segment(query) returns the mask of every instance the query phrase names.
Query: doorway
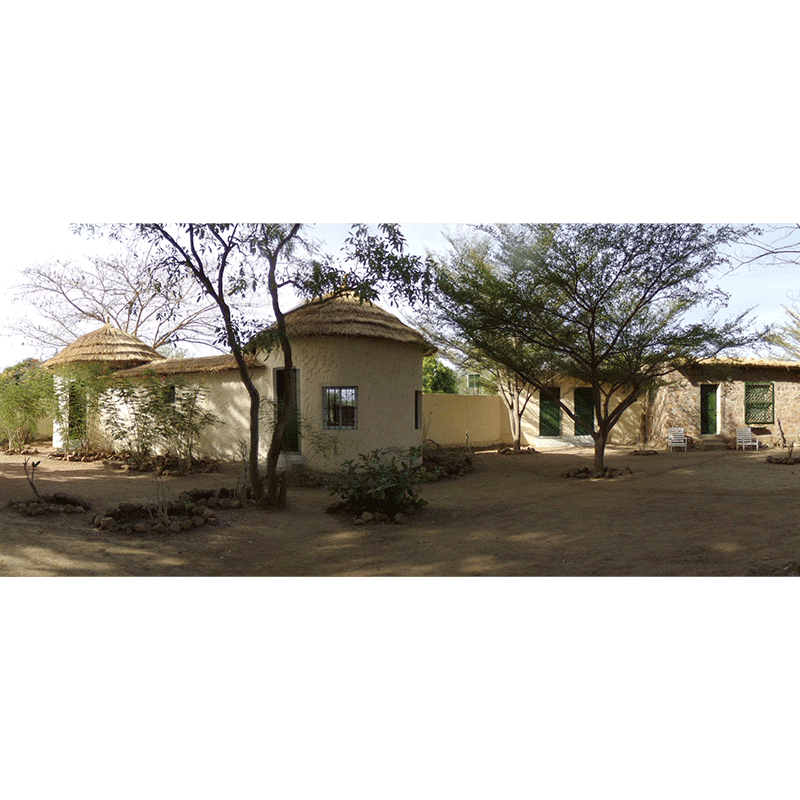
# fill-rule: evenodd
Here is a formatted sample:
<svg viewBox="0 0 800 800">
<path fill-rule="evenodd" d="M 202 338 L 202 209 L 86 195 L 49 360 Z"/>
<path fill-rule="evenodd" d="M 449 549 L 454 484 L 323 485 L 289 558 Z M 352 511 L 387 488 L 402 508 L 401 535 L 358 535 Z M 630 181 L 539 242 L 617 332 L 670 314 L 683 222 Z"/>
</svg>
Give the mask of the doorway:
<svg viewBox="0 0 800 800">
<path fill-rule="evenodd" d="M 717 402 L 718 384 L 702 384 L 700 388 L 701 390 L 700 428 L 701 435 L 716 435 L 718 431 Z"/>
<path fill-rule="evenodd" d="M 574 391 L 574 405 L 575 421 L 574 432 L 576 436 L 582 436 L 591 435 L 593 430 L 594 412 L 594 392 L 592 387 L 577 387 Z"/>
<path fill-rule="evenodd" d="M 540 392 L 539 436 L 561 436 L 561 422 L 560 387 L 548 387 Z"/>
<path fill-rule="evenodd" d="M 296 367 L 293 371 L 293 387 L 294 413 L 291 418 L 287 419 L 283 439 L 283 451 L 289 453 L 300 453 L 300 428 L 299 405 L 299 371 Z M 279 404 L 283 395 L 285 380 L 285 369 L 275 369 L 275 385 L 276 397 Z"/>
</svg>

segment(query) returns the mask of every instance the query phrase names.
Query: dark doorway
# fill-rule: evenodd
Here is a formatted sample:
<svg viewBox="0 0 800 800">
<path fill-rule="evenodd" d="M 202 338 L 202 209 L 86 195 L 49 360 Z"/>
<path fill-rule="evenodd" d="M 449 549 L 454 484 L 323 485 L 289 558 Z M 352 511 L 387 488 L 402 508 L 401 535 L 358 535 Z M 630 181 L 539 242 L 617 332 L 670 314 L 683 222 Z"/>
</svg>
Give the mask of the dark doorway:
<svg viewBox="0 0 800 800">
<path fill-rule="evenodd" d="M 717 395 L 718 385 L 714 384 L 702 384 L 701 387 L 701 434 L 706 435 L 717 435 Z"/>
<path fill-rule="evenodd" d="M 293 371 L 293 385 L 294 413 L 291 418 L 287 420 L 283 438 L 283 451 L 300 453 L 299 391 L 299 370 L 295 368 Z M 275 372 L 275 381 L 276 397 L 280 405 L 283 394 L 285 381 L 285 369 L 277 369 Z"/>
<path fill-rule="evenodd" d="M 561 436 L 561 430 L 560 387 L 546 387 L 545 391 L 540 391 L 539 436 Z"/>
<path fill-rule="evenodd" d="M 580 436 L 591 435 L 593 429 L 594 411 L 594 393 L 592 387 L 577 387 L 574 392 L 574 408 L 576 417 L 574 430 L 576 436 Z"/>
</svg>

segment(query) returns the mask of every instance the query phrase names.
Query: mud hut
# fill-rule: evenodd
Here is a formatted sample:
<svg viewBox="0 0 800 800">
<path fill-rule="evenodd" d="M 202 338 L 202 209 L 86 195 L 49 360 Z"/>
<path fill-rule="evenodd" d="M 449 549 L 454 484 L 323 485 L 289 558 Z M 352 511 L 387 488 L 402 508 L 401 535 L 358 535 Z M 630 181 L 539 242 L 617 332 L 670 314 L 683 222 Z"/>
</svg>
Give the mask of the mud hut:
<svg viewBox="0 0 800 800">
<path fill-rule="evenodd" d="M 381 447 L 392 446 L 406 448 L 422 444 L 422 357 L 433 350 L 423 336 L 386 310 L 348 295 L 313 300 L 287 313 L 286 322 L 293 352 L 297 414 L 286 431 L 284 465 L 297 462 L 321 471 L 333 471 L 345 460 Z M 133 378 L 154 374 L 168 384 L 172 381 L 204 387 L 204 406 L 223 422 L 203 432 L 197 452 L 206 457 L 240 459 L 248 437 L 249 401 L 232 355 L 152 362 L 119 372 L 122 377 Z M 261 429 L 260 457 L 266 457 L 271 434 L 271 415 L 276 399 L 281 395 L 284 381 L 283 355 L 279 346 L 259 347 L 257 341 L 270 338 L 262 336 L 254 340 L 254 352 L 248 357 L 252 378 L 262 398 L 263 415 Z"/>
<path fill-rule="evenodd" d="M 59 409 L 53 428 L 53 446 L 66 449 L 106 443 L 101 423 L 92 412 L 87 394 L 87 386 L 92 376 L 165 360 L 164 356 L 134 336 L 107 323 L 100 328 L 80 337 L 42 365 L 54 372 Z"/>
</svg>

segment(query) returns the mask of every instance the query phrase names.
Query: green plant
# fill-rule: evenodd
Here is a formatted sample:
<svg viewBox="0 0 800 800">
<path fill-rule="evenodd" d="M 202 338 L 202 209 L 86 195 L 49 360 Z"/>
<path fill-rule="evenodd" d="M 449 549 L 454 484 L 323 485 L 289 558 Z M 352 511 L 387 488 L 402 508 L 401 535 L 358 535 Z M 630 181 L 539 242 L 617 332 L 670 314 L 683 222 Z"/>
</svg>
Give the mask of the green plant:
<svg viewBox="0 0 800 800">
<path fill-rule="evenodd" d="M 42 369 L 37 361 L 29 359 L 5 370 L 0 375 L 0 430 L 8 440 L 9 450 L 19 450 L 35 435 L 38 422 L 53 410 L 54 400 L 53 378 L 49 373 Z"/>
<path fill-rule="evenodd" d="M 160 449 L 167 455 L 175 454 L 184 469 L 192 464 L 197 440 L 206 427 L 221 421 L 215 414 L 202 408 L 203 392 L 202 387 L 180 385 L 166 386 L 152 374 L 141 381 L 118 380 L 102 395 L 101 406 L 105 424 L 113 439 L 121 444 L 135 460 L 142 461 Z"/>
<path fill-rule="evenodd" d="M 111 380 L 108 368 L 100 364 L 75 364 L 59 367 L 55 380 L 55 424 L 59 429 L 66 449 L 88 450 L 98 435 L 97 424 L 102 408 L 102 400 Z"/>
<path fill-rule="evenodd" d="M 339 496 L 344 506 L 355 513 L 368 512 L 379 512 L 391 516 L 410 507 L 415 509 L 427 505 L 427 501 L 420 498 L 418 486 L 423 478 L 420 472 L 422 447 L 405 450 L 394 448 L 381 448 L 360 456 L 356 459 L 346 461 L 335 474 L 325 481 L 325 486 L 331 494 Z"/>
</svg>

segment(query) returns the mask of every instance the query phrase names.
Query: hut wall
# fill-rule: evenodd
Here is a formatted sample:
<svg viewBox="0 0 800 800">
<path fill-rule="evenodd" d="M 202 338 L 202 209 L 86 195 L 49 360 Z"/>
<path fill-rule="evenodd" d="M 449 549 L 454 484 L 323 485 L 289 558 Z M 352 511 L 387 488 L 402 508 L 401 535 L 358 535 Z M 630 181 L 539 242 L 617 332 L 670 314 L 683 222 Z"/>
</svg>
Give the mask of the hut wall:
<svg viewBox="0 0 800 800">
<path fill-rule="evenodd" d="M 415 428 L 415 393 L 422 391 L 422 347 L 417 345 L 362 337 L 326 337 L 304 336 L 293 341 L 293 357 L 299 383 L 301 454 L 310 468 L 322 471 L 333 471 L 344 461 L 383 447 L 411 448 L 422 443 L 422 422 Z M 323 387 L 340 388 L 357 388 L 356 428 L 351 430 L 325 430 L 323 394 Z M 265 357 L 269 375 L 269 397 L 275 397 L 274 370 L 283 366 L 283 356 L 278 350 Z M 313 441 L 319 433 L 338 441 L 338 454 L 324 455 L 314 450 Z M 265 456 L 269 441 L 267 429 L 262 437 L 262 448 Z"/>
</svg>

